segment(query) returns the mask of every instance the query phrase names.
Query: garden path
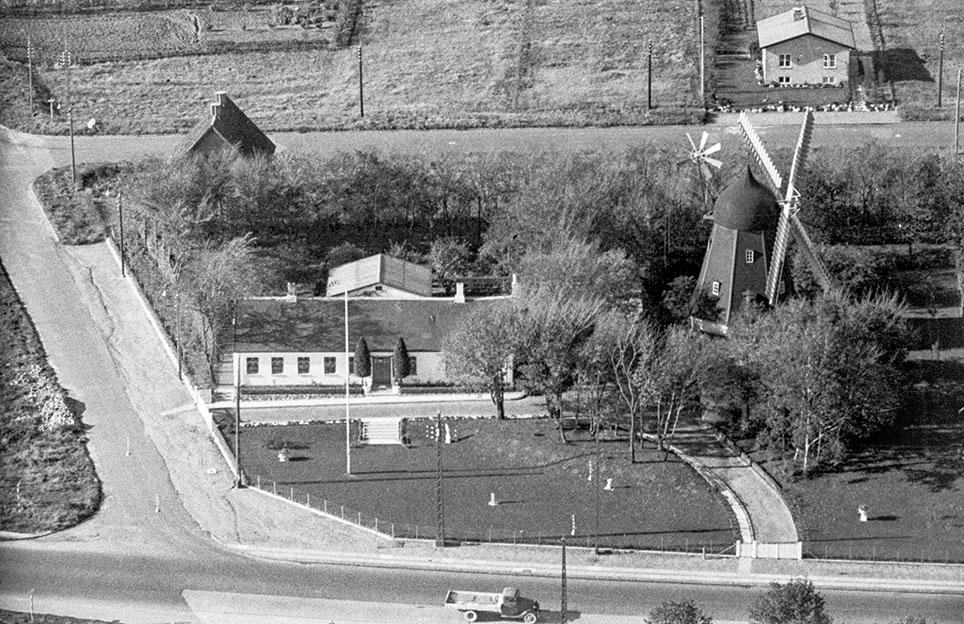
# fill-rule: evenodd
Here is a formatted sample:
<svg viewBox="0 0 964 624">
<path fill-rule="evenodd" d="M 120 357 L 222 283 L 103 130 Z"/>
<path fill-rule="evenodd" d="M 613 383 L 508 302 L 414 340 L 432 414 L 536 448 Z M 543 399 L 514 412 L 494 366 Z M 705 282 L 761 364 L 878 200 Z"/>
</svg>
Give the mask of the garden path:
<svg viewBox="0 0 964 624">
<path fill-rule="evenodd" d="M 719 478 L 729 487 L 745 509 L 749 517 L 754 539 L 759 542 L 773 543 L 780 542 L 798 542 L 798 535 L 792 514 L 776 486 L 755 464 L 734 454 L 716 437 L 711 429 L 695 424 L 688 424 L 678 429 L 672 443 L 678 450 L 702 464 L 710 473 Z"/>
</svg>

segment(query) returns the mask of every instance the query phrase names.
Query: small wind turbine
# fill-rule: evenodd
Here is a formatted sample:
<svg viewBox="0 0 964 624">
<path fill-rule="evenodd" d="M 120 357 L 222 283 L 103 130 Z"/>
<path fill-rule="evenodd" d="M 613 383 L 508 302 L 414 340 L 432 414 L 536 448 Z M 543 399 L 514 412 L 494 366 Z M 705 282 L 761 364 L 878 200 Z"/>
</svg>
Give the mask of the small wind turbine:
<svg viewBox="0 0 964 624">
<path fill-rule="evenodd" d="M 692 162 L 696 166 L 698 178 L 700 180 L 701 194 L 705 211 L 707 204 L 707 184 L 712 177 L 714 168 L 721 169 L 723 162 L 710 156 L 721 150 L 721 143 L 716 143 L 707 147 L 709 135 L 704 131 L 701 136 L 698 146 L 690 134 L 686 133 L 691 149 L 687 158 L 677 163 L 678 167 L 688 162 Z"/>
</svg>

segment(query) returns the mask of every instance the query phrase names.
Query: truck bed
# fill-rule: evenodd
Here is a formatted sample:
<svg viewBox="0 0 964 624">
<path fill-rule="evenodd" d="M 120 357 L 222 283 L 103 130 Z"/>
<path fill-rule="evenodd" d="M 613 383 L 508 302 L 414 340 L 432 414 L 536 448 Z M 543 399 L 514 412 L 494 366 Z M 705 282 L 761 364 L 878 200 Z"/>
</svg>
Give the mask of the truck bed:
<svg viewBox="0 0 964 624">
<path fill-rule="evenodd" d="M 444 605 L 459 608 L 479 610 L 498 610 L 501 594 L 497 593 L 490 593 L 455 590 L 449 590 L 446 596 Z"/>
</svg>

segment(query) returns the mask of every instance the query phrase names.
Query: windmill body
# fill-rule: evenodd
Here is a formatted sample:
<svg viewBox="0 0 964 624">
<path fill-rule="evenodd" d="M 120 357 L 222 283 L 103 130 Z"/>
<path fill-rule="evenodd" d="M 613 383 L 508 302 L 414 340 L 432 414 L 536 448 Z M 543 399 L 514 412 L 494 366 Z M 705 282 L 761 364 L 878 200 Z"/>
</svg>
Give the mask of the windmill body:
<svg viewBox="0 0 964 624">
<path fill-rule="evenodd" d="M 758 302 L 773 306 L 786 286 L 786 273 L 783 269 L 790 237 L 794 238 L 824 289 L 830 288 L 830 278 L 798 216 L 800 196 L 796 186 L 797 177 L 804 167 L 809 150 L 813 120 L 812 113 L 806 112 L 787 179 L 781 176 L 744 112 L 740 117 L 740 130 L 751 149 L 751 153 L 767 175 L 770 188 L 757 181 L 749 167 L 719 195 L 712 218 L 714 225 L 694 296 L 695 312 L 692 318 L 693 326 L 709 333 L 725 335 L 735 312 L 744 306 Z"/>
<path fill-rule="evenodd" d="M 755 178 L 749 166 L 722 191 L 717 199 L 712 217 L 713 227 L 694 295 L 697 311 L 693 318 L 693 325 L 704 332 L 726 335 L 728 323 L 742 306 L 766 300 L 767 279 L 771 265 L 780 211 L 777 200 L 773 193 Z"/>
</svg>

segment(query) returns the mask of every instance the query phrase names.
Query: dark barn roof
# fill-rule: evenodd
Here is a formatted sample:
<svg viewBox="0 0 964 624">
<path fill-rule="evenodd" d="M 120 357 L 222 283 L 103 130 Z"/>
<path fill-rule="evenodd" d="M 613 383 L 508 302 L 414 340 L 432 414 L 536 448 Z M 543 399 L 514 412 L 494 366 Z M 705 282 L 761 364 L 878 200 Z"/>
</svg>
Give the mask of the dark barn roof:
<svg viewBox="0 0 964 624">
<path fill-rule="evenodd" d="M 730 182 L 719 195 L 715 203 L 713 215 L 713 223 L 733 230 L 754 231 L 775 230 L 779 219 L 779 209 L 776 198 L 772 192 L 755 178 L 748 164 L 743 174 Z"/>
<path fill-rule="evenodd" d="M 340 299 L 312 298 L 293 301 L 278 299 L 250 299 L 239 302 L 236 335 L 238 352 L 343 352 L 345 347 L 344 334 L 344 301 Z M 461 315 L 479 306 L 492 305 L 498 300 L 477 300 L 458 304 L 449 299 L 425 300 L 349 299 L 348 307 L 349 327 L 349 350 L 353 352 L 359 337 L 365 337 L 371 351 L 392 351 L 399 337 L 404 338 L 408 351 L 441 351 L 442 340 Z"/>
<path fill-rule="evenodd" d="M 188 152 L 209 154 L 212 150 L 229 148 L 238 150 L 242 155 L 249 156 L 256 154 L 272 155 L 275 150 L 275 145 L 237 106 L 224 92 L 217 92 L 215 103 L 211 103 L 211 115 L 202 120 L 189 131 L 186 142 Z"/>
</svg>

